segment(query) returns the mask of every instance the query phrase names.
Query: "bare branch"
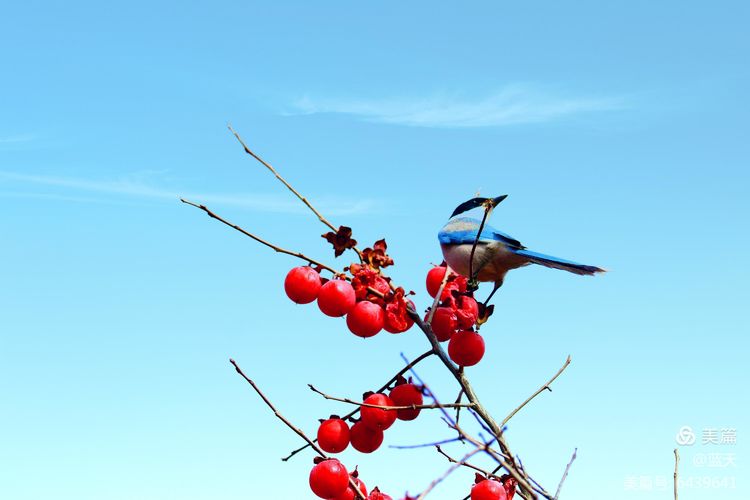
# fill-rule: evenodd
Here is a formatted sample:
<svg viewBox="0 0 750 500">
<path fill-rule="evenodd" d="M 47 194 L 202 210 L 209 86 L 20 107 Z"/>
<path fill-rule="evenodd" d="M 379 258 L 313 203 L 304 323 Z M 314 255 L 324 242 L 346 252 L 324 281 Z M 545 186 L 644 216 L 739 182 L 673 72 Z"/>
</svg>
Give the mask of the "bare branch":
<svg viewBox="0 0 750 500">
<path fill-rule="evenodd" d="M 428 486 L 417 498 L 417 500 L 421 500 L 427 496 L 437 485 L 445 479 L 453 472 L 460 467 L 466 464 L 467 461 L 476 454 L 484 450 L 482 446 L 478 446 L 458 460 L 440 476 L 431 482 Z"/>
<path fill-rule="evenodd" d="M 272 411 L 276 417 L 280 419 L 284 424 L 304 440 L 315 450 L 318 455 L 325 459 L 329 458 L 302 430 L 295 426 L 282 414 L 278 410 L 268 398 L 255 383 L 255 382 L 246 375 L 235 361 L 236 360 L 230 358 L 230 362 L 234 367 L 237 373 L 244 378 Z M 357 485 L 350 476 L 349 479 L 349 484 L 358 499 L 362 500 L 366 500 L 366 497 L 362 494 Z"/>
<path fill-rule="evenodd" d="M 449 408 L 468 407 L 474 407 L 473 403 L 465 404 L 429 404 L 397 406 L 379 405 L 366 403 L 349 399 L 350 398 L 339 398 L 325 393 L 315 388 L 312 384 L 308 384 L 308 387 L 314 392 L 320 395 L 326 399 L 355 405 L 362 407 L 378 408 L 385 410 L 431 409 Z"/>
<path fill-rule="evenodd" d="M 452 443 L 461 441 L 457 436 L 452 438 L 444 439 L 445 440 L 435 441 L 431 442 L 412 445 L 389 445 L 389 448 L 398 449 L 415 449 L 435 446 L 439 447 L 439 445 Z"/>
<path fill-rule="evenodd" d="M 296 257 L 327 270 L 336 275 L 342 274 L 340 272 L 326 265 L 299 252 L 295 252 L 282 248 L 263 239 L 254 234 L 249 232 L 241 227 L 226 220 L 212 211 L 204 205 L 195 203 L 186 199 L 180 198 L 180 202 L 193 206 L 202 210 L 210 217 L 217 220 L 260 243 L 274 250 L 274 251 Z"/>
<path fill-rule="evenodd" d="M 673 482 L 674 496 L 674 500 L 678 500 L 678 478 L 679 480 L 678 471 L 679 463 L 680 459 L 679 452 L 677 448 L 674 449 L 675 460 L 675 464 L 673 477 L 674 483 Z"/>
<path fill-rule="evenodd" d="M 473 272 L 473 260 L 475 252 L 477 246 L 486 221 L 493 207 L 490 203 L 485 206 L 485 211 L 481 222 L 474 242 L 471 249 L 469 260 L 469 278 L 470 282 L 476 283 L 476 278 Z M 481 270 L 477 270 L 477 275 L 478 275 Z M 474 285 L 474 289 L 476 289 L 478 285 Z"/>
<path fill-rule="evenodd" d="M 570 460 L 565 469 L 562 477 L 558 485 L 554 498 L 554 500 L 558 500 L 560 492 L 565 481 L 569 473 L 571 467 L 573 463 L 577 456 L 577 448 L 575 448 Z"/>
<path fill-rule="evenodd" d="M 527 404 L 542 392 L 546 389 L 551 392 L 550 386 L 555 379 L 559 377 L 566 368 L 570 365 L 572 357 L 568 356 L 564 364 L 553 377 L 528 398 L 520 405 L 516 408 L 502 421 L 501 425 L 503 426 L 519 411 Z"/>
<path fill-rule="evenodd" d="M 249 148 L 241 137 L 233 128 L 229 123 L 228 128 L 242 146 L 245 152 L 263 165 L 289 190 L 313 212 L 321 222 L 333 231 L 337 231 L 338 228 L 329 221 L 300 193 L 279 174 L 276 169 L 251 150 Z M 355 247 L 353 249 L 358 255 L 361 261 L 362 257 L 360 250 Z"/>
<path fill-rule="evenodd" d="M 461 465 L 468 468 L 472 469 L 481 474 L 487 477 L 492 477 L 499 480 L 500 478 L 492 474 L 485 470 L 465 461 Z M 449 462 L 458 464 L 460 461 L 455 459 L 451 456 L 446 453 L 438 444 L 435 447 L 438 453 L 439 453 L 448 459 Z"/>
</svg>

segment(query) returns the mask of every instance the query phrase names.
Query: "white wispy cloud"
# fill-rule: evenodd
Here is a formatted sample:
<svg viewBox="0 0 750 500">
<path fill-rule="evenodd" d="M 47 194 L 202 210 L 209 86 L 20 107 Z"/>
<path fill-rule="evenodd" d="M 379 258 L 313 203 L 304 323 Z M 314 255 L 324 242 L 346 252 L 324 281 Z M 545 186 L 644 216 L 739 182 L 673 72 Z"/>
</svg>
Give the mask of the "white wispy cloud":
<svg viewBox="0 0 750 500">
<path fill-rule="evenodd" d="M 182 197 L 200 203 L 231 206 L 263 212 L 284 213 L 305 213 L 308 209 L 292 196 L 272 195 L 265 193 L 207 193 L 179 191 L 157 187 L 140 181 L 145 177 L 151 177 L 150 173 L 138 173 L 115 180 L 94 180 L 78 178 L 29 174 L 7 171 L 0 171 L 0 181 L 40 186 L 48 186 L 65 190 L 65 194 L 9 191 L 0 192 L 0 196 L 18 198 L 22 197 L 55 199 L 63 201 L 105 201 L 77 196 L 70 196 L 70 192 L 77 193 L 90 193 L 173 202 Z M 374 200 L 364 199 L 351 200 L 328 197 L 320 197 L 315 200 L 316 208 L 329 215 L 349 215 L 365 213 L 371 210 L 375 204 Z"/>
<path fill-rule="evenodd" d="M 334 113 L 351 115 L 366 121 L 417 127 L 452 128 L 487 127 L 546 122 L 581 113 L 615 110 L 623 107 L 622 99 L 615 98 L 598 98 L 567 96 L 534 86 L 517 84 L 507 86 L 489 95 L 479 98 L 470 98 L 455 94 L 437 94 L 432 96 L 411 99 L 403 98 L 393 98 L 366 100 L 358 99 L 317 99 L 307 96 L 297 100 L 286 114 L 303 114 Z"/>
</svg>

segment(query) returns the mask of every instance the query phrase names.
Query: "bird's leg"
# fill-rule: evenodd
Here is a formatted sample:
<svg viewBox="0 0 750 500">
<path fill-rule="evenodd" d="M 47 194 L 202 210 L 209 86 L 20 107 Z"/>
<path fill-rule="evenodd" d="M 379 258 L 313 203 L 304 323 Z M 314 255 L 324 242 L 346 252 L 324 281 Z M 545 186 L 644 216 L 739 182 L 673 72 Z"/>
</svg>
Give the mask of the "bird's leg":
<svg viewBox="0 0 750 500">
<path fill-rule="evenodd" d="M 502 279 L 501 281 L 497 281 L 494 283 L 494 287 L 492 291 L 484 302 L 482 307 L 486 308 L 489 302 L 497 290 L 502 286 L 503 283 Z"/>
</svg>

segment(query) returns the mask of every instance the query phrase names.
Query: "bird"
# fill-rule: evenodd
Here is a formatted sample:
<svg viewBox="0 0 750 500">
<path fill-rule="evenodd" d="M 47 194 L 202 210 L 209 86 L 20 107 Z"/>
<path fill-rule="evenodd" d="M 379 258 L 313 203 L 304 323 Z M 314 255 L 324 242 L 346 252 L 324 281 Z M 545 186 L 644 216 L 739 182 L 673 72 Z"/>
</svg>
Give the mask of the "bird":
<svg viewBox="0 0 750 500">
<path fill-rule="evenodd" d="M 494 289 L 486 301 L 501 287 L 508 271 L 532 264 L 563 270 L 579 275 L 593 275 L 607 271 L 603 268 L 578 263 L 529 250 L 516 239 L 484 223 L 490 213 L 507 195 L 493 198 L 473 198 L 459 205 L 454 211 L 448 221 L 438 233 L 438 238 L 446 264 L 455 272 L 468 278 L 471 282 L 494 282 Z M 485 212 L 484 219 L 480 220 L 472 217 L 460 216 L 463 212 L 484 206 Z"/>
</svg>

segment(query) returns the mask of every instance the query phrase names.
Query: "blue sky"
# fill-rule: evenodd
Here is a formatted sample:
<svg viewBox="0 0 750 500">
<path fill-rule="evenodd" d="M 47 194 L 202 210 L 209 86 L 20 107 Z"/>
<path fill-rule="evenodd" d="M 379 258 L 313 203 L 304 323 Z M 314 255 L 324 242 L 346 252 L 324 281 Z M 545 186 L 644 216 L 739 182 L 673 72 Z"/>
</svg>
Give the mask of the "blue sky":
<svg viewBox="0 0 750 500">
<path fill-rule="evenodd" d="M 579 453 L 561 498 L 594 499 L 670 498 L 660 482 L 671 477 L 676 434 L 683 425 L 694 428 L 698 442 L 682 449 L 685 486 L 679 498 L 747 499 L 748 407 L 746 402 L 748 335 L 746 310 L 748 189 L 748 6 L 742 2 L 475 2 L 460 6 L 422 2 L 353 6 L 348 2 L 212 2 L 132 2 L 20 2 L 4 7 L 0 27 L 3 76 L 0 80 L 0 226 L 3 235 L 0 298 L 0 497 L 12 499 L 107 499 L 308 498 L 309 454 L 284 464 L 277 459 L 299 444 L 232 371 L 227 358 L 234 357 L 293 421 L 313 434 L 318 418 L 348 410 L 309 393 L 306 384 L 353 397 L 386 381 L 402 364 L 399 352 L 414 358 L 427 348 L 418 332 L 358 340 L 339 321 L 285 300 L 282 277 L 297 262 L 272 253 L 178 202 L 179 195 L 199 201 L 274 242 L 333 262 L 320 236 L 324 229 L 275 179 L 243 153 L 225 127 L 228 122 L 337 224 L 351 225 L 361 243 L 386 237 L 394 260 L 393 279 L 414 291 L 419 308 L 427 306 L 423 275 L 441 257 L 435 235 L 455 205 L 475 194 L 509 194 L 491 221 L 532 249 L 610 269 L 607 275 L 589 279 L 537 267 L 510 273 L 486 330 L 487 358 L 470 373 L 485 404 L 501 418 L 551 376 L 570 353 L 574 362 L 554 386 L 510 422 L 507 440 L 541 482 L 553 490 L 574 447 Z M 371 457 L 345 451 L 343 461 L 358 465 L 366 484 L 397 494 L 419 491 L 448 466 L 433 450 L 384 450 Z M 389 431 L 385 444 L 418 444 L 450 435 L 434 414 Z M 438 365 L 427 363 L 419 372 L 446 401 L 457 392 Z M 461 498 L 473 477 L 464 472 L 451 475 L 434 498 Z M 702 443 L 702 432 L 736 428 L 737 444 Z M 702 462 L 718 456 L 737 464 L 710 468 Z M 735 488 L 701 489 L 705 477 L 731 486 Z"/>
</svg>

